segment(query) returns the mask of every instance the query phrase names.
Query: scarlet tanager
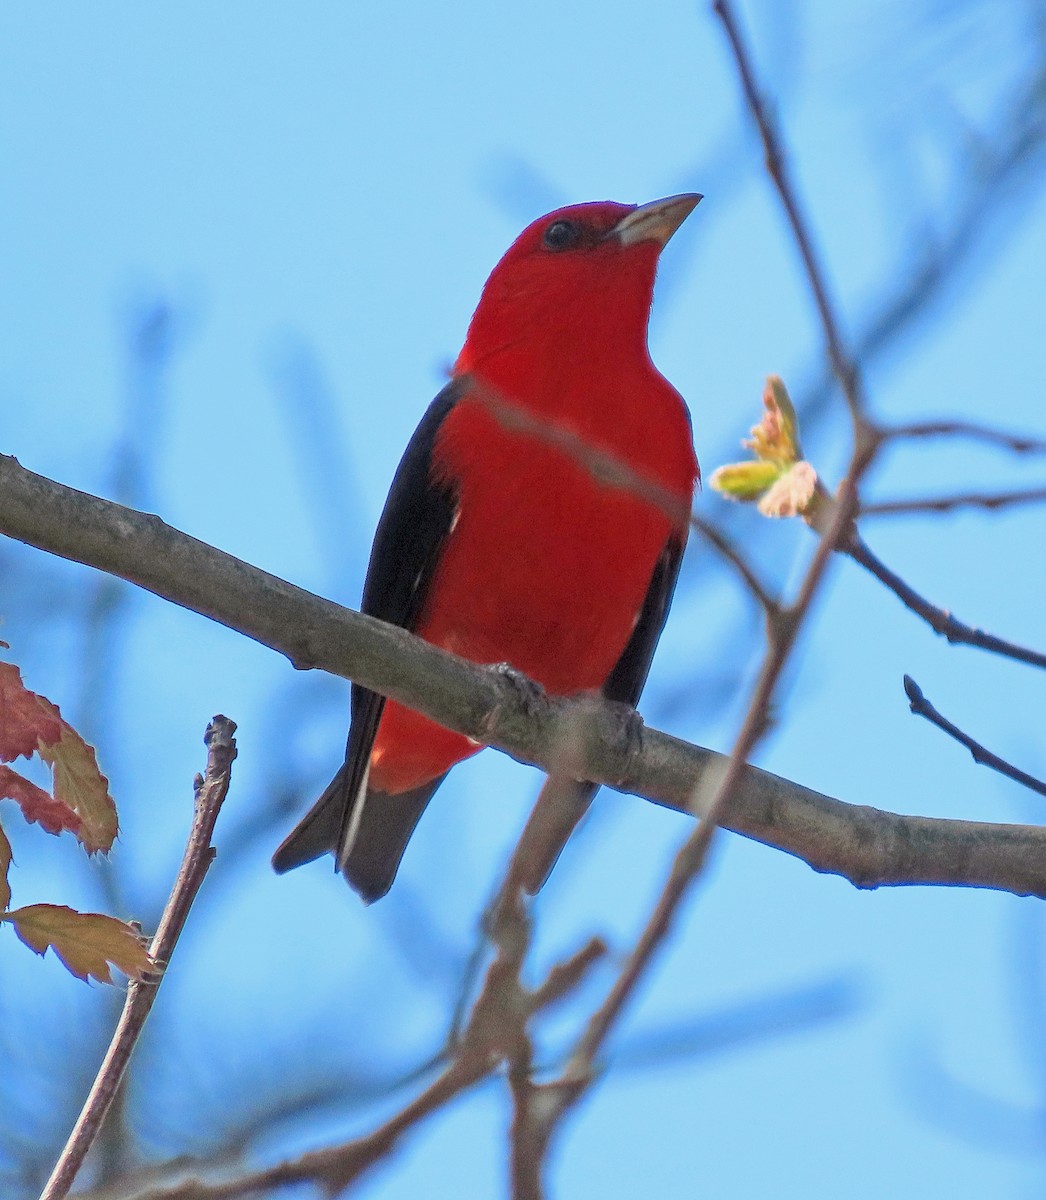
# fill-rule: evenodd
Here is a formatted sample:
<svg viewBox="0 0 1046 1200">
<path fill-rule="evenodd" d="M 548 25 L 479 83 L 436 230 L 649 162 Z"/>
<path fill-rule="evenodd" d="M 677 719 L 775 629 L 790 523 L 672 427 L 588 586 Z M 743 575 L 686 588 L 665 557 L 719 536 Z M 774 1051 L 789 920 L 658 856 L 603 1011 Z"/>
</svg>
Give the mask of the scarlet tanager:
<svg viewBox="0 0 1046 1200">
<path fill-rule="evenodd" d="M 687 532 L 684 522 L 635 490 L 609 485 L 575 452 L 499 416 L 491 396 L 625 464 L 689 509 L 699 472 L 686 405 L 649 359 L 647 329 L 659 252 L 702 197 L 691 193 L 636 207 L 607 201 L 576 205 L 547 214 L 526 228 L 493 270 L 483 290 L 451 379 L 427 409 L 399 464 L 375 537 L 363 592 L 361 611 L 412 631 L 425 640 L 479 663 L 508 663 L 556 695 L 593 691 L 633 706 L 639 698 L 672 598 Z M 349 884 L 369 903 L 388 892 L 416 822 L 451 767 L 481 748 L 467 738 L 354 683 L 345 762 L 313 808 L 277 850 L 272 865 L 281 873 L 331 851 Z"/>
</svg>

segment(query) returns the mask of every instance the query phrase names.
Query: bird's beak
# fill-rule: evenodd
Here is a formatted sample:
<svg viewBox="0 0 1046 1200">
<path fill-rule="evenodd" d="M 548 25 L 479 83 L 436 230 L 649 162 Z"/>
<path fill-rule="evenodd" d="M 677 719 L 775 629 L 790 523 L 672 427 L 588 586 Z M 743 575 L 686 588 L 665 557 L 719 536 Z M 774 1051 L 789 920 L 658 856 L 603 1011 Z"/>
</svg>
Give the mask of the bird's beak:
<svg viewBox="0 0 1046 1200">
<path fill-rule="evenodd" d="M 614 226 L 610 235 L 618 238 L 622 245 L 628 246 L 642 241 L 653 240 L 663 247 L 703 197 L 698 193 L 678 195 L 654 201 L 636 208 Z"/>
</svg>

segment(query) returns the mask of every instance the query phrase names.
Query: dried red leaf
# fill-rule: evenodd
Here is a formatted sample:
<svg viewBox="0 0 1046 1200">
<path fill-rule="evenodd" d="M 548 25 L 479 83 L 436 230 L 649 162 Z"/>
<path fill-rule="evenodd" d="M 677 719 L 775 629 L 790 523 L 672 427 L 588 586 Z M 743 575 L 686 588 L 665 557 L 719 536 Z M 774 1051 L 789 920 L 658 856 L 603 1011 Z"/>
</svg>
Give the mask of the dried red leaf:
<svg viewBox="0 0 1046 1200">
<path fill-rule="evenodd" d="M 29 757 L 42 745 L 52 745 L 60 740 L 63 722 L 57 709 L 35 693 L 25 688 L 17 667 L 9 663 L 0 663 L 0 761 L 8 762 L 20 757 Z"/>
<path fill-rule="evenodd" d="M 79 837 L 83 823 L 80 816 L 67 804 L 53 797 L 6 765 L 0 765 L 0 799 L 11 798 L 19 805 L 26 820 L 30 822 L 38 822 L 45 831 L 52 834 L 58 834 L 67 829 Z"/>
</svg>

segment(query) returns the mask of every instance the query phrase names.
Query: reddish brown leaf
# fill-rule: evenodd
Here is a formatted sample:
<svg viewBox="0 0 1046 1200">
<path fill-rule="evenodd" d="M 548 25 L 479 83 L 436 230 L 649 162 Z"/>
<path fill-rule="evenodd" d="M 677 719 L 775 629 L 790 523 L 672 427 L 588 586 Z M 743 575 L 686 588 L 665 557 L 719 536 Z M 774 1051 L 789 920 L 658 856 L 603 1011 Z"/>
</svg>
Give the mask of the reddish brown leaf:
<svg viewBox="0 0 1046 1200">
<path fill-rule="evenodd" d="M 2 827 L 0 827 L 0 912 L 5 911 L 10 904 L 11 892 L 8 880 L 8 873 L 12 858 L 12 854 L 10 844 Z"/>
<path fill-rule="evenodd" d="M 30 822 L 38 822 L 45 831 L 57 835 L 67 828 L 79 837 L 81 833 L 82 819 L 68 804 L 54 798 L 42 789 L 23 777 L 8 766 L 0 764 L 0 799 L 11 798 L 19 805 L 26 820 Z"/>
<path fill-rule="evenodd" d="M 78 815 L 82 823 L 77 835 L 89 852 L 109 850 L 118 832 L 117 811 L 108 790 L 108 780 L 99 770 L 94 749 L 63 720 L 60 726 L 60 738 L 53 745 L 40 745 L 39 752 L 44 761 L 54 768 L 54 800 L 65 804 Z"/>
<path fill-rule="evenodd" d="M 0 663 L 0 761 L 7 762 L 22 756 L 28 757 L 37 750 L 41 743 L 49 745 L 60 741 L 62 722 L 57 709 L 24 687 L 17 667 L 9 663 Z"/>
<path fill-rule="evenodd" d="M 42 956 L 50 946 L 70 972 L 85 981 L 91 978 L 112 984 L 110 964 L 131 978 L 141 980 L 154 969 L 141 937 L 134 927 L 109 916 L 79 912 L 64 906 L 37 904 L 0 914 L 0 922 L 11 922 L 21 941 Z"/>
</svg>

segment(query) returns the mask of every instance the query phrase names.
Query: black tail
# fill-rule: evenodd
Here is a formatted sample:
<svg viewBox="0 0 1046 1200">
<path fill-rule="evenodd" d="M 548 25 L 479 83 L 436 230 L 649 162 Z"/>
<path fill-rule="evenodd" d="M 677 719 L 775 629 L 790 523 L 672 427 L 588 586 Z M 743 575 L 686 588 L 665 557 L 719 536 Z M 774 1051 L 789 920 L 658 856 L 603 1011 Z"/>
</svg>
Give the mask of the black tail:
<svg viewBox="0 0 1046 1200">
<path fill-rule="evenodd" d="M 341 822 L 346 769 L 343 765 L 315 804 L 277 849 L 272 858 L 272 865 L 275 871 L 281 874 L 314 860 L 334 850 Z"/>
<path fill-rule="evenodd" d="M 367 904 L 384 896 L 391 887 L 407 844 L 429 800 L 446 776 L 442 776 L 411 791 L 393 794 L 368 790 L 358 801 L 362 806 L 354 836 L 341 871 L 348 882 Z M 342 767 L 309 812 L 278 848 L 271 863 L 279 874 L 336 851 L 345 805 L 346 769 Z"/>
<path fill-rule="evenodd" d="M 391 887 L 407 844 L 428 802 L 446 776 L 442 776 L 411 791 L 396 794 L 368 791 L 363 801 L 363 808 L 354 838 L 342 865 L 342 872 L 347 881 L 368 904 L 384 896 Z"/>
</svg>

